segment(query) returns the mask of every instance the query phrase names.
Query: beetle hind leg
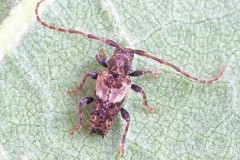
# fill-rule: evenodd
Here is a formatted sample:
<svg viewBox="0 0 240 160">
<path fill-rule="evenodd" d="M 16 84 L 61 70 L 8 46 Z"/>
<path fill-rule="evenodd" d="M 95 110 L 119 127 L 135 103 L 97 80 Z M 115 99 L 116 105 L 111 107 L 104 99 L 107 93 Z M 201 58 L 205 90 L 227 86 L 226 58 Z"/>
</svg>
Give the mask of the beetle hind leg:
<svg viewBox="0 0 240 160">
<path fill-rule="evenodd" d="M 125 149 L 126 139 L 126 137 L 128 130 L 130 122 L 130 116 L 128 112 L 123 108 L 121 108 L 121 113 L 122 117 L 127 123 L 124 130 L 121 141 L 120 156 L 121 157 L 123 157 Z"/>
<path fill-rule="evenodd" d="M 77 111 L 79 115 L 79 120 L 75 127 L 75 129 L 74 127 L 70 133 L 72 134 L 72 135 L 76 133 L 80 130 L 83 125 L 83 107 L 86 105 L 91 103 L 92 101 L 93 103 L 94 98 L 92 97 L 83 97 L 80 101 L 79 108 L 78 106 L 78 111 Z"/>
</svg>

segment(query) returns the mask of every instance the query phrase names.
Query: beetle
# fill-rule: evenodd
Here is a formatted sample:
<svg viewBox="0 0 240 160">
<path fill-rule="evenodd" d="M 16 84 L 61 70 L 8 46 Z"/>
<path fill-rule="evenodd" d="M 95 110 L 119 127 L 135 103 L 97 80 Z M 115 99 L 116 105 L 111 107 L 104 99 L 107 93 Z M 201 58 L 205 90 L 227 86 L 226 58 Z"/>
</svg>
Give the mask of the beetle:
<svg viewBox="0 0 240 160">
<path fill-rule="evenodd" d="M 119 112 L 121 113 L 122 118 L 126 121 L 126 125 L 121 139 L 120 156 L 124 156 L 126 142 L 126 138 L 129 127 L 130 121 L 130 116 L 127 110 L 123 108 L 122 104 L 127 94 L 130 89 L 142 94 L 145 108 L 151 112 L 157 111 L 156 109 L 148 104 L 147 98 L 146 94 L 144 90 L 141 86 L 132 83 L 130 77 L 137 77 L 145 75 L 156 76 L 162 75 L 160 72 L 149 71 L 133 70 L 132 67 L 132 63 L 135 54 L 141 56 L 151 59 L 160 63 L 161 64 L 166 65 L 172 68 L 189 79 L 200 83 L 204 83 L 209 84 L 214 82 L 218 80 L 223 75 L 224 71 L 224 64 L 221 69 L 216 75 L 209 79 L 201 79 L 195 76 L 189 74 L 173 64 L 167 61 L 158 58 L 153 56 L 142 50 L 134 49 L 125 47 L 110 39 L 102 37 L 100 37 L 80 31 L 72 29 L 67 29 L 59 27 L 56 27 L 47 23 L 40 18 L 38 11 L 40 4 L 46 0 L 42 0 L 37 3 L 35 11 L 37 21 L 42 25 L 47 28 L 53 30 L 73 34 L 78 34 L 86 38 L 95 40 L 115 48 L 113 55 L 107 60 L 106 52 L 102 50 L 99 55 L 95 56 L 98 63 L 107 69 L 106 71 L 98 72 L 93 71 L 86 74 L 78 88 L 68 91 L 68 94 L 72 95 L 79 94 L 83 88 L 85 83 L 89 77 L 96 80 L 96 88 L 94 97 L 83 97 L 80 101 L 78 108 L 79 120 L 74 129 L 72 129 L 71 134 L 75 134 L 80 130 L 83 125 L 83 107 L 88 104 L 93 103 L 91 111 L 90 122 L 90 128 L 89 126 L 90 134 L 93 133 L 103 136 L 106 135 L 114 122 Z"/>
</svg>

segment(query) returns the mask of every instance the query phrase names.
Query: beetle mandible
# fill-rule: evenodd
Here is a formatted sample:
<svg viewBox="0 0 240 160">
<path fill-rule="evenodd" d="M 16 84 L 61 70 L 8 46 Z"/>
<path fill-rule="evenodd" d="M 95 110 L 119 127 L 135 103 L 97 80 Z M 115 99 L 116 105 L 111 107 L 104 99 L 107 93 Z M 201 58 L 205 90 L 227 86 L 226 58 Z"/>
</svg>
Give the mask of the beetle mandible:
<svg viewBox="0 0 240 160">
<path fill-rule="evenodd" d="M 74 34 L 78 34 L 86 38 L 93 39 L 99 41 L 104 44 L 108 45 L 115 48 L 115 50 L 113 54 L 108 61 L 107 58 L 106 53 L 102 50 L 100 54 L 96 56 L 96 59 L 99 64 L 107 68 L 107 71 L 97 72 L 91 72 L 87 73 L 80 84 L 78 88 L 68 91 L 68 94 L 73 95 L 80 93 L 83 88 L 87 78 L 91 78 L 96 80 L 96 89 L 94 97 L 85 97 L 80 100 L 80 103 L 78 108 L 79 120 L 75 127 L 71 132 L 71 134 L 74 134 L 80 130 L 83 125 L 83 107 L 88 104 L 93 103 L 93 106 L 91 111 L 90 124 L 89 131 L 90 129 L 90 134 L 93 133 L 103 136 L 107 134 L 111 126 L 116 119 L 118 113 L 121 112 L 122 118 L 126 121 L 126 125 L 121 139 L 120 156 L 123 156 L 125 150 L 126 138 L 130 122 L 130 116 L 126 109 L 123 108 L 122 104 L 129 90 L 132 89 L 138 93 L 142 93 L 145 108 L 151 112 L 157 110 L 153 107 L 148 105 L 147 96 L 142 87 L 136 84 L 132 84 L 132 83 L 129 77 L 137 77 L 145 75 L 156 76 L 160 75 L 160 72 L 132 70 L 132 62 L 135 54 L 154 60 L 162 64 L 169 66 L 189 79 L 196 81 L 196 82 L 209 84 L 218 80 L 223 74 L 224 70 L 224 65 L 221 69 L 214 77 L 205 80 L 189 74 L 184 71 L 173 64 L 167 61 L 158 58 L 151 55 L 144 51 L 125 47 L 112 40 L 102 37 L 97 36 L 80 31 L 72 29 L 67 29 L 53 26 L 47 23 L 40 18 L 38 13 L 39 5 L 46 0 L 42 0 L 37 3 L 35 11 L 37 21 L 43 26 L 56 31 Z"/>
</svg>

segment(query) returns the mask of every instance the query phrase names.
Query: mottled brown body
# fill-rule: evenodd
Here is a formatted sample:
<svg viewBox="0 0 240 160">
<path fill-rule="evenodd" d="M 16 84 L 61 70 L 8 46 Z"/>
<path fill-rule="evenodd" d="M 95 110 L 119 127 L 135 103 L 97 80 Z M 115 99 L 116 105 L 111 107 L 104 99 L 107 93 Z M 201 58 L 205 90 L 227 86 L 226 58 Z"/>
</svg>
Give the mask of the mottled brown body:
<svg viewBox="0 0 240 160">
<path fill-rule="evenodd" d="M 107 134 L 111 126 L 116 119 L 117 115 L 120 111 L 122 103 L 123 102 L 113 103 L 107 103 L 98 97 L 96 96 L 94 100 L 92 109 L 91 111 L 90 126 L 89 131 L 90 129 L 90 133 L 95 133 L 103 136 Z"/>
<path fill-rule="evenodd" d="M 96 93 L 93 103 L 93 107 L 91 112 L 90 127 L 90 132 L 98 134 L 104 136 L 108 131 L 111 126 L 115 120 L 117 115 L 120 111 L 123 102 L 127 94 L 131 87 L 131 81 L 127 75 L 131 68 L 132 60 L 134 54 L 124 49 L 119 48 L 115 51 L 114 55 L 110 58 L 107 64 L 109 70 L 98 73 L 96 84 Z M 124 51 L 127 54 L 123 54 Z"/>
<path fill-rule="evenodd" d="M 120 75 L 116 77 L 106 71 L 99 73 L 97 78 L 96 85 L 96 94 L 93 102 L 93 106 L 91 111 L 90 126 L 90 132 L 92 133 L 96 133 L 103 136 L 107 134 L 109 129 L 115 120 L 122 106 L 122 104 L 127 93 L 130 90 L 131 86 L 131 82 L 129 78 L 125 76 Z"/>
<path fill-rule="evenodd" d="M 98 55 L 96 57 L 97 62 L 102 66 L 107 68 L 107 71 L 99 72 L 90 72 L 86 74 L 78 88 L 77 88 L 67 92 L 71 95 L 79 94 L 83 88 L 85 83 L 89 77 L 96 80 L 96 89 L 94 97 L 83 97 L 80 101 L 78 109 L 79 120 L 75 127 L 71 132 L 71 135 L 79 131 L 83 125 L 83 108 L 84 106 L 93 102 L 91 113 L 90 124 L 90 133 L 95 133 L 103 136 L 107 134 L 111 126 L 114 122 L 119 112 L 121 113 L 122 118 L 126 121 L 126 125 L 121 139 L 120 156 L 123 156 L 125 150 L 126 138 L 127 133 L 129 128 L 130 120 L 130 116 L 126 109 L 124 109 L 122 104 L 130 88 L 136 92 L 142 94 L 143 99 L 144 107 L 151 112 L 157 111 L 154 107 L 148 105 L 146 93 L 142 87 L 131 83 L 130 77 L 137 77 L 145 75 L 149 75 L 155 77 L 162 74 L 160 72 L 132 70 L 132 63 L 134 55 L 135 54 L 148 58 L 170 67 L 174 69 L 179 73 L 190 79 L 200 83 L 210 84 L 218 80 L 223 74 L 224 70 L 224 65 L 217 75 L 209 79 L 201 79 L 195 76 L 189 74 L 170 62 L 163 60 L 153 56 L 142 50 L 138 50 L 124 47 L 112 40 L 102 37 L 97 36 L 80 31 L 72 29 L 67 29 L 50 25 L 41 19 L 38 14 L 38 10 L 41 3 L 46 0 L 42 0 L 37 3 L 35 11 L 37 21 L 42 25 L 52 30 L 73 34 L 77 34 L 89 39 L 97 40 L 97 41 L 115 48 L 115 51 L 108 61 L 104 50 Z"/>
</svg>

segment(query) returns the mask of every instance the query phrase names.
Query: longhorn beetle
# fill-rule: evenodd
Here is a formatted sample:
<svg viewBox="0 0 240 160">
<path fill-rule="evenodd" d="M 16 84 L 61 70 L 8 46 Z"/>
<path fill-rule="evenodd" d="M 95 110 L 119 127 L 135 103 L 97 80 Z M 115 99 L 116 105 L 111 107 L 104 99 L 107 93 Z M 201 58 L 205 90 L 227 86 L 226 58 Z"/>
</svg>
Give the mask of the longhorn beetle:
<svg viewBox="0 0 240 160">
<path fill-rule="evenodd" d="M 90 134 L 93 133 L 103 136 L 106 135 L 116 118 L 118 113 L 121 112 L 122 118 L 126 121 L 126 125 L 121 139 L 120 156 L 123 156 L 125 150 L 126 138 L 130 122 L 130 116 L 126 109 L 124 109 L 122 105 L 125 98 L 129 90 L 132 89 L 136 92 L 142 94 L 145 108 L 151 112 L 157 110 L 153 107 L 148 105 L 146 94 L 144 90 L 141 86 L 132 83 L 129 77 L 137 77 L 145 75 L 156 76 L 160 75 L 160 72 L 147 71 L 135 70 L 132 69 L 132 62 L 135 54 L 151 59 L 160 63 L 168 66 L 172 68 L 189 79 L 196 81 L 196 82 L 209 84 L 218 80 L 223 74 L 224 70 L 224 65 L 221 69 L 214 77 L 205 80 L 189 74 L 179 68 L 173 64 L 167 61 L 158 58 L 153 56 L 142 50 L 127 48 L 108 38 L 100 37 L 80 31 L 72 29 L 67 29 L 53 26 L 47 23 L 40 18 L 38 13 L 39 5 L 46 0 L 42 0 L 37 3 L 35 11 L 37 21 L 43 26 L 56 31 L 74 34 L 78 34 L 86 38 L 92 39 L 115 48 L 113 55 L 107 61 L 106 53 L 102 50 L 100 54 L 96 56 L 96 59 L 99 64 L 107 68 L 107 71 L 97 72 L 93 71 L 86 74 L 78 88 L 68 91 L 68 94 L 72 95 L 79 94 L 83 88 L 87 78 L 91 78 L 96 80 L 96 89 L 94 97 L 85 97 L 81 99 L 78 108 L 79 120 L 75 127 L 71 132 L 71 134 L 75 134 L 80 130 L 83 125 L 83 107 L 88 104 L 93 103 L 90 119 L 90 128 L 89 126 Z"/>
</svg>

